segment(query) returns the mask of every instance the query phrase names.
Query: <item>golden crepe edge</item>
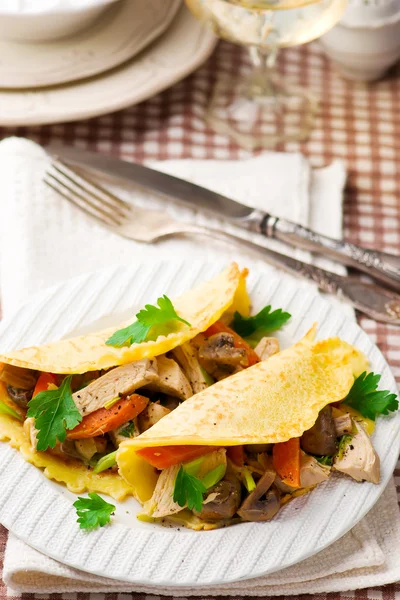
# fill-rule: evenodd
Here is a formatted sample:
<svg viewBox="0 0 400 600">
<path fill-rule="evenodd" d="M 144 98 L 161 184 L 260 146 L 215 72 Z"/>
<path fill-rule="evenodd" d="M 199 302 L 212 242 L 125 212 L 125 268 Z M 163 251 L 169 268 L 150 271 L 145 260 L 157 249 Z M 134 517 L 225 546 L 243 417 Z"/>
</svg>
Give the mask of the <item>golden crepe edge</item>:
<svg viewBox="0 0 400 600">
<path fill-rule="evenodd" d="M 245 277 L 238 267 L 237 263 L 233 262 L 215 277 L 200 284 L 173 300 L 174 307 L 179 316 L 191 323 L 190 327 L 181 323 L 177 325 L 177 330 L 165 336 L 159 336 L 156 341 L 148 341 L 118 348 L 106 345 L 106 340 L 117 330 L 128 326 L 135 320 L 134 316 L 130 319 L 116 326 L 95 333 L 83 335 L 78 337 L 49 343 L 0 354 L 0 362 L 20 367 L 61 374 L 79 374 L 100 369 L 110 368 L 145 358 L 151 358 L 165 353 L 191 339 L 214 323 L 232 304 L 240 283 Z"/>
<path fill-rule="evenodd" d="M 116 366 L 142 358 L 155 356 L 164 353 L 197 335 L 199 327 L 202 331 L 214 322 L 228 309 L 238 310 L 243 314 L 249 314 L 250 302 L 246 287 L 247 270 L 240 271 L 238 265 L 233 262 L 214 278 L 205 282 L 186 292 L 173 303 L 179 314 L 191 322 L 195 319 L 197 326 L 164 337 L 154 342 L 137 343 L 132 347 L 135 358 L 131 358 L 130 348 L 116 348 L 105 346 L 104 342 L 117 329 L 131 323 L 133 319 L 118 326 L 93 334 L 23 349 L 0 355 L 0 369 L 4 363 L 37 370 L 69 374 L 71 369 L 63 370 L 65 364 L 53 364 L 48 354 L 55 350 L 57 360 L 62 352 L 71 347 L 78 347 L 78 358 L 83 354 L 85 339 L 106 350 L 107 356 L 114 356 L 113 364 L 103 358 L 98 364 L 83 359 L 80 364 L 75 361 L 75 368 L 72 372 L 77 374 L 96 369 Z M 78 460 L 58 456 L 52 451 L 40 452 L 34 451 L 21 422 L 0 412 L 0 441 L 8 442 L 12 448 L 19 450 L 25 460 L 43 471 L 44 475 L 49 479 L 65 484 L 68 490 L 74 493 L 95 492 L 107 494 L 119 502 L 128 496 L 133 496 L 141 502 L 145 501 L 155 486 L 155 470 L 148 470 L 146 479 L 134 488 L 115 472 L 94 473 Z M 0 381 L 0 400 L 9 405 L 14 411 L 23 413 L 10 401 L 4 383 Z M 45 363 L 41 364 L 40 356 L 42 347 L 47 350 Z M 191 311 L 187 309 L 186 304 L 192 307 Z M 204 297 L 205 302 L 198 306 Z"/>
<path fill-rule="evenodd" d="M 119 472 L 126 481 L 135 486 L 142 468 L 147 469 L 145 462 L 136 452 L 140 449 L 175 445 L 199 445 L 222 446 L 282 442 L 300 436 L 313 426 L 321 409 L 328 404 L 343 400 L 351 388 L 355 376 L 368 369 L 368 360 L 360 351 L 337 337 L 315 342 L 316 323 L 303 338 L 292 346 L 268 359 L 231 376 L 190 398 L 144 433 L 121 444 L 117 453 Z"/>
</svg>

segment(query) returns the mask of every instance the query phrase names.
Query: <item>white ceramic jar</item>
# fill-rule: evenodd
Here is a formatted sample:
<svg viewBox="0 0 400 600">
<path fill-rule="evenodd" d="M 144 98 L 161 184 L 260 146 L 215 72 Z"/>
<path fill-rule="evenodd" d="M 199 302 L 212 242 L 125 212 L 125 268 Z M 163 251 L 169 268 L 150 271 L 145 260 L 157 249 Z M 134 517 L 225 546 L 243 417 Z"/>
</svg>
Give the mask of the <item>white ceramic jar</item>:
<svg viewBox="0 0 400 600">
<path fill-rule="evenodd" d="M 320 42 L 328 56 L 332 59 L 343 76 L 351 80 L 372 81 L 381 78 L 391 66 L 400 59 L 400 0 L 351 0 L 340 22 L 332 29 L 320 38 Z"/>
<path fill-rule="evenodd" d="M 109 5 L 120 0 L 0 0 L 0 38 L 13 40 L 21 42 L 27 41 L 42 41 L 69 36 L 87 27 L 94 22 Z"/>
</svg>

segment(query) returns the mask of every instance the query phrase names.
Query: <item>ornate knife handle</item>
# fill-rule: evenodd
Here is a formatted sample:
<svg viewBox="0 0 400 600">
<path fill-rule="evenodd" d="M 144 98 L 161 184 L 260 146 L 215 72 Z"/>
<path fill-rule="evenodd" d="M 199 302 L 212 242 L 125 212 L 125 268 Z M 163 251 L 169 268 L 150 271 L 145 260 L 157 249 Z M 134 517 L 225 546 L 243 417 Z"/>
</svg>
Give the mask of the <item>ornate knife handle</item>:
<svg viewBox="0 0 400 600">
<path fill-rule="evenodd" d="M 381 281 L 400 292 L 400 256 L 364 248 L 319 234 L 307 228 L 284 219 L 277 218 L 260 211 L 254 211 L 249 219 L 250 228 L 270 238 L 275 238 L 290 245 L 333 258 L 344 265 L 354 267 Z"/>
</svg>

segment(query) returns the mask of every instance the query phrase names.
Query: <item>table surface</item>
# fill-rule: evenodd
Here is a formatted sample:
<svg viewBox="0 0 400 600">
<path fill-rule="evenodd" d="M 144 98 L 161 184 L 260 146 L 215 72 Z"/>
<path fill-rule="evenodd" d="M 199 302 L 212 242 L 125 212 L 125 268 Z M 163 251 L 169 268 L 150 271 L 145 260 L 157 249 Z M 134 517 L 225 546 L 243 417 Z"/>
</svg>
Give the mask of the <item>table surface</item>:
<svg viewBox="0 0 400 600">
<path fill-rule="evenodd" d="M 320 100 L 320 113 L 310 140 L 303 143 L 289 143 L 273 148 L 279 151 L 299 151 L 305 154 L 315 167 L 326 165 L 336 158 L 344 160 L 348 173 L 344 209 L 345 238 L 349 241 L 389 252 L 400 253 L 400 66 L 394 68 L 382 81 L 369 85 L 344 81 L 336 72 L 318 44 L 312 44 L 282 51 L 279 61 L 279 70 L 294 82 L 311 88 Z M 208 61 L 194 74 L 168 90 L 141 104 L 116 113 L 86 121 L 39 127 L 0 128 L 0 139 L 12 135 L 28 137 L 43 144 L 53 141 L 71 144 L 138 162 L 148 159 L 187 158 L 210 159 L 235 159 L 248 157 L 249 153 L 222 136 L 214 134 L 205 126 L 203 115 L 216 75 L 220 73 L 236 73 L 240 69 L 246 69 L 248 64 L 246 51 L 222 41 Z M 398 381 L 400 380 L 400 330 L 392 326 L 379 324 L 362 317 L 360 323 L 385 355 Z M 347 597 L 363 599 L 392 600 L 400 590 L 400 583 L 377 589 L 368 589 L 354 592 L 318 595 L 318 600 L 340 600 Z M 2 562 L 7 536 L 6 530 L 0 527 L 0 567 Z M 59 594 L 43 595 L 23 594 L 24 600 L 36 600 L 49 597 L 60 600 Z M 89 600 L 90 593 L 68 594 L 68 599 Z M 117 594 L 96 595 L 96 600 L 118 600 Z M 0 600 L 6 597 L 6 588 L 0 583 Z M 400 464 L 395 472 L 396 484 L 400 482 Z M 133 600 L 142 600 L 142 594 L 132 594 Z"/>
</svg>

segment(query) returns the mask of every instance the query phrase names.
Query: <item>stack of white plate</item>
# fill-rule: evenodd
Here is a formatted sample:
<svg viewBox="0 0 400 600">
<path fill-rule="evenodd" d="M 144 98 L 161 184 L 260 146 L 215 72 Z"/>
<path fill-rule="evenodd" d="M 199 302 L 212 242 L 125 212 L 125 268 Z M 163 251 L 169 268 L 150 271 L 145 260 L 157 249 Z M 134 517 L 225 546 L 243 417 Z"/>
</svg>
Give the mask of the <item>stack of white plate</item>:
<svg viewBox="0 0 400 600">
<path fill-rule="evenodd" d="M 0 79 L 0 126 L 33 125 L 70 121 L 96 116 L 121 109 L 144 100 L 168 87 L 198 67 L 211 53 L 215 45 L 215 37 L 192 17 L 180 0 L 0 0 Z"/>
</svg>

